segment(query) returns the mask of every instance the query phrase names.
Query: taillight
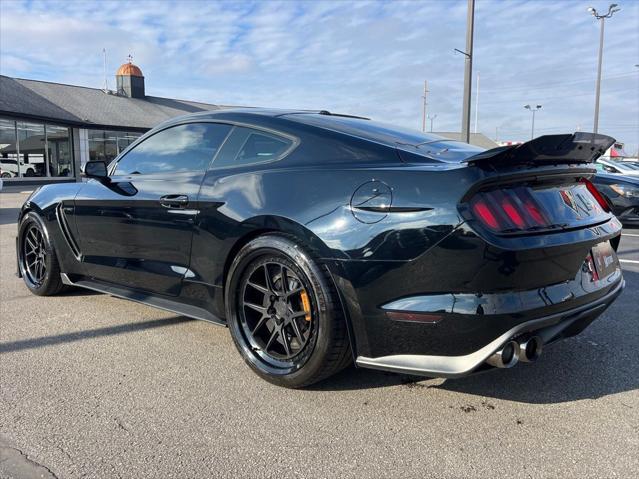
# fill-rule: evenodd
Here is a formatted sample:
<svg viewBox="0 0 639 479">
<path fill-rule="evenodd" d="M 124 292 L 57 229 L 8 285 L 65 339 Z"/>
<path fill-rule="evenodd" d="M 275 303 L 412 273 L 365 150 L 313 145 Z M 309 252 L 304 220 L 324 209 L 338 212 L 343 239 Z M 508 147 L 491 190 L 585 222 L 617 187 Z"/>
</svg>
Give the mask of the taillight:
<svg viewBox="0 0 639 479">
<path fill-rule="evenodd" d="M 491 230 L 504 233 L 540 229 L 551 226 L 548 216 L 525 187 L 497 190 L 477 193 L 471 200 L 470 205 L 475 217 Z"/>
<path fill-rule="evenodd" d="M 597 201 L 604 211 L 609 212 L 611 211 L 610 206 L 607 201 L 605 197 L 600 193 L 593 183 L 583 177 L 580 182 L 585 185 L 590 193 Z"/>
<path fill-rule="evenodd" d="M 521 229 L 525 228 L 526 224 L 516 205 L 515 205 L 511 199 L 507 198 L 502 201 L 501 205 L 503 209 L 512 223 Z"/>
<path fill-rule="evenodd" d="M 496 218 L 491 211 L 487 204 L 481 200 L 478 200 L 473 203 L 472 207 L 477 217 L 481 219 L 483 223 L 493 229 L 498 229 L 499 224 Z"/>
<path fill-rule="evenodd" d="M 581 179 L 579 183 L 566 185 L 513 186 L 478 192 L 468 201 L 472 216 L 488 229 L 501 234 L 528 232 L 537 232 L 559 228 L 568 228 L 581 227 L 597 221 L 603 221 L 609 218 L 610 208 L 605 198 L 589 180 Z"/>
<path fill-rule="evenodd" d="M 543 226 L 546 222 L 546 220 L 540 210 L 533 202 L 529 200 L 524 202 L 524 206 L 526 210 L 535 223 L 539 226 Z"/>
</svg>

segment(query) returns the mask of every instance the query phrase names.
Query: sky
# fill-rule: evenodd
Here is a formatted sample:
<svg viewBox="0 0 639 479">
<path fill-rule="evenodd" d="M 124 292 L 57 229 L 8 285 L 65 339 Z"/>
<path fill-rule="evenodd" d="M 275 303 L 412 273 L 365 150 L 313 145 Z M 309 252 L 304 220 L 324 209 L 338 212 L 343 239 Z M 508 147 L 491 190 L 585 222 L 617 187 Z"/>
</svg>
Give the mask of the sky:
<svg viewBox="0 0 639 479">
<path fill-rule="evenodd" d="M 103 88 L 103 47 L 107 52 L 108 86 L 115 88 L 114 73 L 130 54 L 144 73 L 147 94 L 219 104 L 326 110 L 360 115 L 421 130 L 424 80 L 428 80 L 428 114 L 433 117 L 433 131 L 460 131 L 465 57 L 453 49 L 465 50 L 467 0 L 380 1 L 267 1 L 255 2 L 173 1 L 99 2 L 81 1 L 53 2 L 0 0 L 0 73 L 4 75 Z M 586 10 L 591 5 L 601 12 L 607 11 L 607 1 L 538 0 L 534 1 L 476 0 L 471 131 L 475 128 L 476 81 L 479 72 L 478 131 L 498 140 L 528 140 L 531 134 L 531 113 L 523 108 L 524 104 L 543 105 L 536 115 L 535 135 L 593 130 L 599 23 Z M 599 131 L 626 143 L 626 152 L 635 155 L 639 142 L 639 28 L 639 0 L 617 0 L 622 10 L 606 21 Z"/>
</svg>

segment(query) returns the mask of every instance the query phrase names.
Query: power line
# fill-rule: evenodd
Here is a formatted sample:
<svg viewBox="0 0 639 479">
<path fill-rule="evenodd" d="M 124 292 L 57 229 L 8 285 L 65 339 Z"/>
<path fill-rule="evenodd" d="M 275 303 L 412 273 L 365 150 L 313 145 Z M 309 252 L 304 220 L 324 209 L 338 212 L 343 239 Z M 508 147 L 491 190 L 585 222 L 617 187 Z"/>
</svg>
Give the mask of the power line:
<svg viewBox="0 0 639 479">
<path fill-rule="evenodd" d="M 583 93 L 578 93 L 567 95 L 556 96 L 550 97 L 541 97 L 537 99 L 540 101 L 545 101 L 559 99 L 571 98 L 585 96 L 589 96 L 593 93 L 589 92 L 585 92 Z M 482 101 L 483 106 L 494 104 L 511 103 L 515 100 L 511 96 L 509 99 L 489 101 Z M 602 93 L 606 94 L 615 93 L 626 91 L 636 91 L 636 89 L 632 87 L 624 88 L 610 90 L 606 90 Z"/>
<path fill-rule="evenodd" d="M 564 82 L 557 82 L 541 84 L 534 86 L 527 87 L 523 86 L 511 87 L 495 89 L 489 89 L 483 90 L 484 93 L 522 90 L 526 91 L 531 90 L 540 90 L 550 88 L 554 88 L 558 86 L 571 86 L 577 84 L 594 82 L 595 78 L 589 79 L 575 80 Z M 630 72 L 607 76 L 602 78 L 607 80 L 612 79 L 618 79 L 637 75 L 637 71 Z"/>
</svg>

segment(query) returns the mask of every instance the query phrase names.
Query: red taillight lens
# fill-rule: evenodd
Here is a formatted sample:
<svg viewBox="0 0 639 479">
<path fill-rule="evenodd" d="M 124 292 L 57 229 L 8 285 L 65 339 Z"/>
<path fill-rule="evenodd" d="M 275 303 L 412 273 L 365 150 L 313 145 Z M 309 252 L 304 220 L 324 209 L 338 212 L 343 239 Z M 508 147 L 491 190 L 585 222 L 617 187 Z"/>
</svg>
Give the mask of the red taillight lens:
<svg viewBox="0 0 639 479">
<path fill-rule="evenodd" d="M 548 222 L 543 215 L 539 209 L 531 200 L 524 201 L 524 206 L 529 215 L 531 219 L 535 222 L 536 226 L 542 226 L 548 224 Z"/>
<path fill-rule="evenodd" d="M 492 230 L 502 232 L 514 232 L 547 225 L 548 223 L 540 208 L 524 188 L 512 188 L 514 189 L 498 190 L 478 193 L 471 201 L 471 208 L 475 216 L 487 227 Z"/>
<path fill-rule="evenodd" d="M 510 199 L 504 199 L 501 204 L 502 208 L 514 225 L 521 229 L 523 229 L 526 225 L 526 224 L 522 216 L 519 212 L 517 208 Z"/>
<path fill-rule="evenodd" d="M 579 182 L 584 183 L 591 195 L 594 197 L 605 212 L 611 212 L 610 206 L 605 198 L 598 190 L 593 183 L 583 177 Z"/>
<path fill-rule="evenodd" d="M 472 208 L 477 217 L 481 219 L 484 224 L 493 229 L 498 229 L 499 224 L 496 218 L 486 203 L 480 200 L 475 202 L 474 201 Z"/>
</svg>

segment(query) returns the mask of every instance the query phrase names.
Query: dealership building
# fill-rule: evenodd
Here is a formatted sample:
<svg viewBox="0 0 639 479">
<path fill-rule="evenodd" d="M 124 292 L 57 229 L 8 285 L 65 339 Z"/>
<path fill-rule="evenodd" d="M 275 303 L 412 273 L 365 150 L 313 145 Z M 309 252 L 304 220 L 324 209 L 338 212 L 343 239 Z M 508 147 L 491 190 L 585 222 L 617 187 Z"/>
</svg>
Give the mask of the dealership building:
<svg viewBox="0 0 639 479">
<path fill-rule="evenodd" d="M 5 184 L 25 184 L 78 181 L 81 167 L 87 160 L 103 160 L 109 162 L 146 131 L 169 118 L 195 112 L 227 108 L 226 106 L 151 96 L 145 94 L 145 80 L 140 68 L 130 62 L 121 65 L 116 74 L 116 91 L 111 90 L 0 76 L 0 174 Z M 484 135 L 473 133 L 469 143 L 486 148 L 498 146 Z M 462 135 L 454 132 L 438 132 L 441 136 L 459 140 Z"/>
<path fill-rule="evenodd" d="M 189 113 L 225 108 L 217 105 L 150 96 L 146 96 L 144 77 L 140 68 L 130 62 L 122 65 L 116 72 L 116 91 L 9 77 L 0 75 L 0 170 L 4 183 L 45 183 L 67 181 L 77 181 L 80 175 L 80 168 L 87 160 L 111 160 L 139 136 L 164 120 Z"/>
</svg>

